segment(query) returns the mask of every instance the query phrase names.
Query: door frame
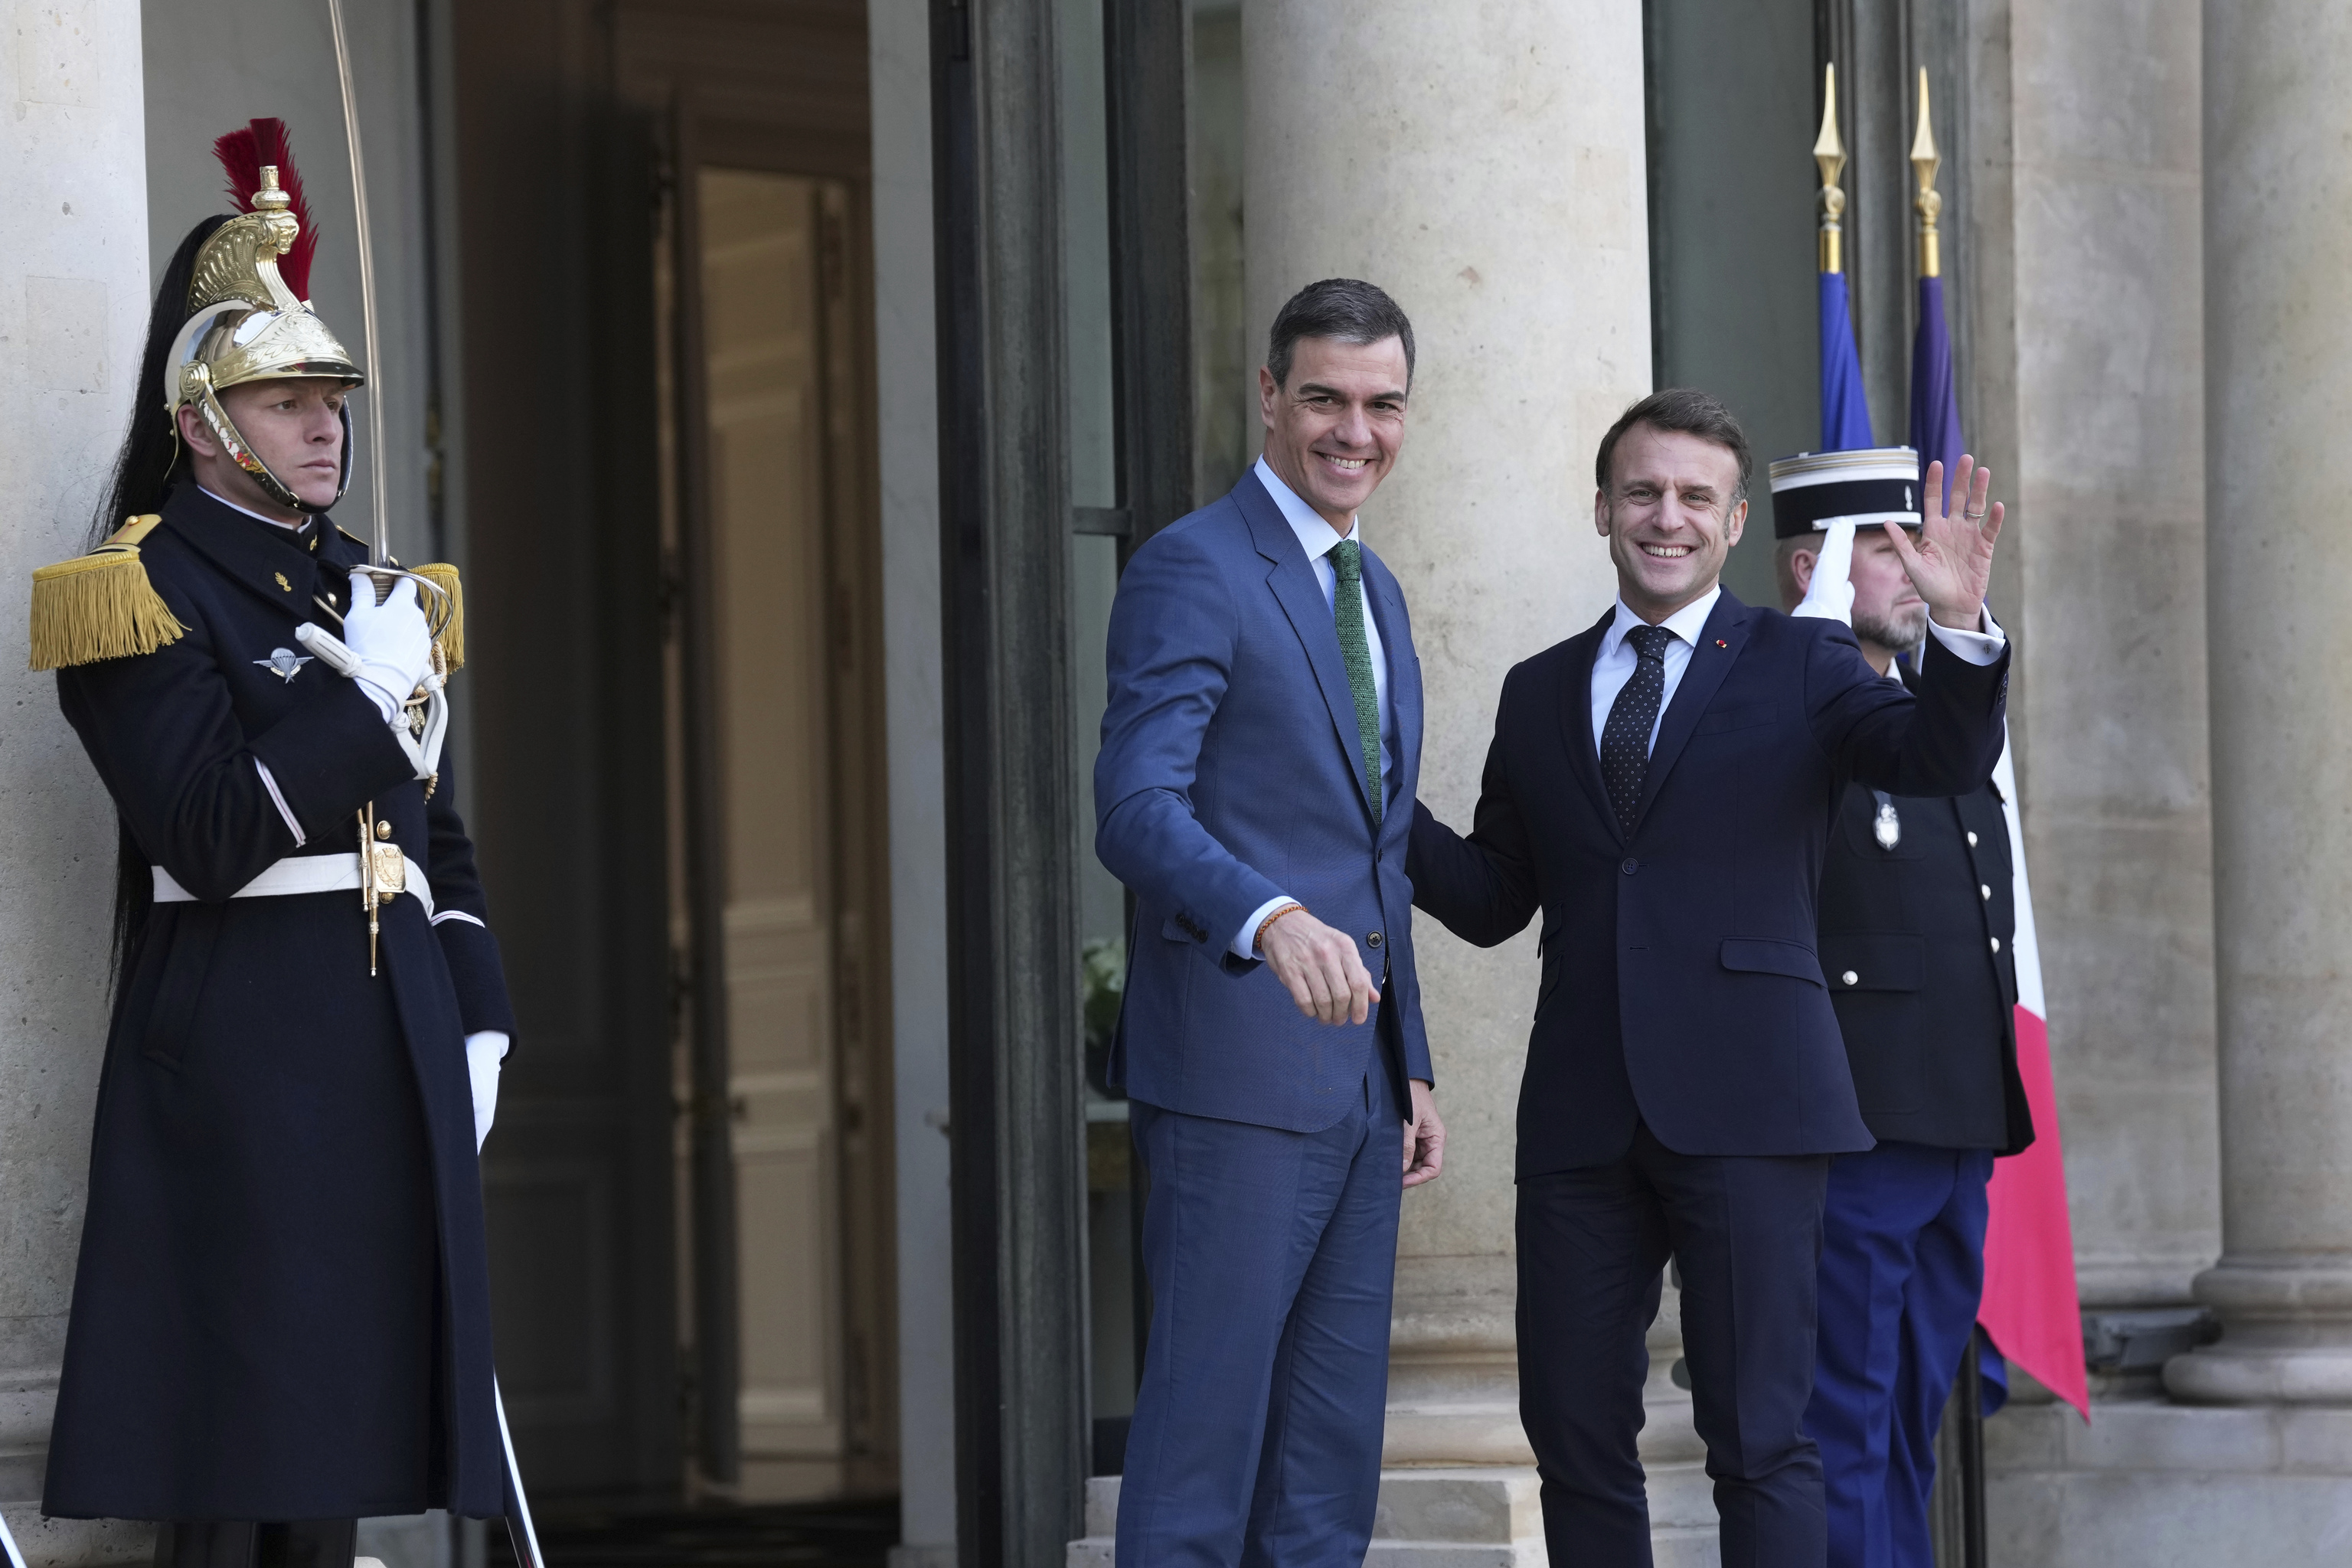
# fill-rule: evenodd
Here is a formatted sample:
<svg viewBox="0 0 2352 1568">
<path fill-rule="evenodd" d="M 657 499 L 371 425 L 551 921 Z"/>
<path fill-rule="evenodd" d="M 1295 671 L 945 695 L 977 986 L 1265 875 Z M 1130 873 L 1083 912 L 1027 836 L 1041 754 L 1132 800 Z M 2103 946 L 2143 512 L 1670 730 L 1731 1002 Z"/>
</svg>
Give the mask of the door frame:
<svg viewBox="0 0 2352 1568">
<path fill-rule="evenodd" d="M 1070 505 L 1062 246 L 1061 159 L 1058 0 L 931 0 L 933 184 L 936 251 L 951 1149 L 959 1552 L 968 1568 L 1057 1562 L 1083 1528 L 1083 1486 L 1090 1467 L 1087 1228 L 1076 859 L 1079 852 L 1068 615 L 1070 539 L 1076 532 L 1116 534 L 1126 551 L 1191 507 L 1193 405 L 1187 126 L 1190 27 L 1184 0 L 1104 0 L 1120 505 L 1076 510 Z"/>
</svg>

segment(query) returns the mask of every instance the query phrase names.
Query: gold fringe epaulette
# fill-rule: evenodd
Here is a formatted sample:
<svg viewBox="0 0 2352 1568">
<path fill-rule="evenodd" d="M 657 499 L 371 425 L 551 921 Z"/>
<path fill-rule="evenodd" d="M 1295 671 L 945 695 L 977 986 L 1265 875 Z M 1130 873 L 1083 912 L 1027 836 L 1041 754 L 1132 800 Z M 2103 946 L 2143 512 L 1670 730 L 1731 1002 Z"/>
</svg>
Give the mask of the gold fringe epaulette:
<svg viewBox="0 0 2352 1568">
<path fill-rule="evenodd" d="M 93 552 L 37 569 L 33 575 L 30 623 L 30 670 L 43 671 L 150 652 L 175 641 L 187 631 L 151 584 L 138 545 L 162 521 L 158 514 L 134 516 Z"/>
<path fill-rule="evenodd" d="M 447 563 L 426 563 L 412 569 L 419 575 L 427 578 L 443 589 L 448 599 L 448 620 L 436 634 L 452 671 L 461 668 L 465 661 L 463 591 L 457 568 Z"/>
</svg>

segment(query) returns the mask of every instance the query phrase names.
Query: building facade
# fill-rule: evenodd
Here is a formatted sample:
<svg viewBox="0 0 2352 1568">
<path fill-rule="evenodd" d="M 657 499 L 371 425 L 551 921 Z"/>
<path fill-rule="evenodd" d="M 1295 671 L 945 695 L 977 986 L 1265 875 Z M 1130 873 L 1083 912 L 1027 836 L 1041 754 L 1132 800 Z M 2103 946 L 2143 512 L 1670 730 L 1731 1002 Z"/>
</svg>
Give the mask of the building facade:
<svg viewBox="0 0 2352 1568">
<path fill-rule="evenodd" d="M 1442 816 L 1467 813 L 1502 671 L 1598 615 L 1612 580 L 1586 521 L 1590 452 L 1622 405 L 1658 384 L 1712 387 L 1772 456 L 1813 445 L 1812 163 L 1822 66 L 1841 71 L 1857 331 L 1879 438 L 1900 438 L 1912 329 L 1909 132 L 1924 66 L 1944 153 L 1944 256 L 1968 438 L 2011 503 L 1994 606 L 2018 647 L 2012 703 L 2095 1394 L 2089 1425 L 2030 1387 L 1988 1429 L 1993 1561 L 2062 1568 L 2322 1558 L 2352 1531 L 2352 1001 L 2331 946 L 2352 882 L 2347 814 L 2328 437 L 2352 405 L 2352 155 L 2330 88 L 2352 67 L 2352 22 L 2321 12 L 2111 0 L 1499 0 L 1475 7 L 1247 0 L 407 0 L 352 10 L 383 329 L 375 372 L 395 549 L 462 565 L 472 614 L 455 748 L 523 1025 L 486 1159 L 501 1366 L 525 1472 L 546 1511 L 897 1494 L 908 1568 L 1107 1561 L 1104 1517 L 1148 1315 L 1132 1247 L 1140 1179 L 1098 1057 L 1120 970 L 1125 900 L 1092 859 L 1089 784 L 1106 614 L 1126 551 L 1236 478 L 1256 451 L 1252 378 L 1275 306 L 1315 277 L 1373 278 L 1412 312 L 1421 344 L 1411 444 L 1364 526 L 1411 595 L 1429 694 L 1425 793 Z M 358 315 L 348 161 L 324 0 L 27 0 L 0 34 L 13 155 L 0 173 L 5 564 L 17 574 L 79 550 L 125 421 L 152 276 L 216 191 L 210 139 L 257 114 L 288 119 L 324 233 L 315 292 L 333 320 Z M 141 1527 L 39 1521 L 36 1504 L 72 1272 L 107 989 L 108 810 L 43 678 L 0 710 L 0 942 L 13 1005 L 0 1021 L 0 1506 L 37 1562 L 144 1562 Z M 1512 1355 L 1510 1126 L 1535 967 L 1531 938 L 1482 953 L 1431 931 L 1422 963 L 1451 1147 L 1446 1177 L 1408 1197 L 1400 1254 L 1381 1561 L 1541 1561 Z M 1644 1434 L 1663 1563 L 1713 1561 L 1712 1507 L 1681 1391 L 1669 1290 Z M 447 1561 L 448 1532 L 382 1523 L 388 1561 Z M 1762 531 L 1733 554 L 1734 591 L 1771 601 Z"/>
</svg>

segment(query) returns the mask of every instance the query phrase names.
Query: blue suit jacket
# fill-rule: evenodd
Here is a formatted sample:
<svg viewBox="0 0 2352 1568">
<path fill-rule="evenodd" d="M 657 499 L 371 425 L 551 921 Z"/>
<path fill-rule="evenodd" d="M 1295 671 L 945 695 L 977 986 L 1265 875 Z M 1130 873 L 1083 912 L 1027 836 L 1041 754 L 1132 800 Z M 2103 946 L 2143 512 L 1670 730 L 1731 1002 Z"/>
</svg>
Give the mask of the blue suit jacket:
<svg viewBox="0 0 2352 1568">
<path fill-rule="evenodd" d="M 1817 954 L 1817 894 L 1827 841 L 1849 779 L 1906 796 L 1951 796 L 1983 787 L 2000 748 L 2009 658 L 1974 667 L 1929 638 L 1916 696 L 1871 670 L 1846 626 L 1748 607 L 1726 591 L 1710 615 L 1658 731 L 1633 834 L 1622 831 L 1601 776 L 1591 728 L 1591 670 L 1612 616 L 1513 668 L 1504 684 L 1473 835 L 1465 841 L 1417 805 L 1410 868 L 1418 904 L 1465 939 L 1486 946 L 1505 941 L 1542 910 L 1542 972 L 1518 1112 L 1518 1175 L 1524 1178 L 1614 1160 L 1630 1145 L 1637 1116 L 1668 1149 L 1688 1155 L 1792 1155 L 1872 1148 Z"/>
<path fill-rule="evenodd" d="M 1109 1077 L 1137 1100 L 1179 1112 L 1309 1132 L 1331 1126 L 1357 1102 L 1386 1007 L 1410 1078 L 1433 1079 L 1413 966 L 1406 860 L 1420 752 L 1423 688 L 1399 584 L 1369 549 L 1362 553 L 1366 595 L 1386 653 L 1394 739 L 1386 814 L 1376 827 L 1362 767 L 1356 713 L 1330 608 L 1297 538 L 1257 478 L 1247 474 L 1228 496 L 1171 524 L 1135 552 L 1121 578 L 1108 631 L 1108 700 L 1095 778 L 1099 858 L 1138 898 L 1129 970 Z M 1265 963 L 1234 958 L 1228 945 L 1253 910 L 1281 893 L 1297 899 L 1325 923 L 1352 935 L 1383 996 L 1364 1026 L 1326 1026 L 1303 1016 Z"/>
</svg>

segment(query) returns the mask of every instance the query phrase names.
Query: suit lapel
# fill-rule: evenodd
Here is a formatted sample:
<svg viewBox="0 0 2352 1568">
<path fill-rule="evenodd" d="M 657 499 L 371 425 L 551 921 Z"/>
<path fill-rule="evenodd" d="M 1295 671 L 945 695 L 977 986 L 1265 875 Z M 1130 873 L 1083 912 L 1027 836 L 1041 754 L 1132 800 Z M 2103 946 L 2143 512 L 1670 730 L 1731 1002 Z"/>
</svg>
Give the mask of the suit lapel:
<svg viewBox="0 0 2352 1568">
<path fill-rule="evenodd" d="M 1601 774 L 1591 723 L 1592 676 L 1600 647 L 1616 613 L 1613 605 L 1596 624 L 1570 642 L 1564 664 L 1558 707 L 1563 742 L 1570 763 L 1570 770 L 1590 798 L 1600 818 L 1612 831 L 1622 836 Z"/>
<path fill-rule="evenodd" d="M 1265 580 L 1303 645 L 1360 798 L 1370 811 L 1354 700 L 1338 641 L 1334 616 L 1305 552 L 1281 511 L 1254 473 L 1245 475 L 1233 493 L 1250 528 L 1257 552 L 1273 563 Z"/>
<path fill-rule="evenodd" d="M 1635 817 L 1637 828 L 1694 731 L 1699 717 L 1713 700 L 1742 648 L 1754 613 L 1726 589 L 1707 617 L 1660 727 L 1646 769 L 1641 804 Z"/>
</svg>

